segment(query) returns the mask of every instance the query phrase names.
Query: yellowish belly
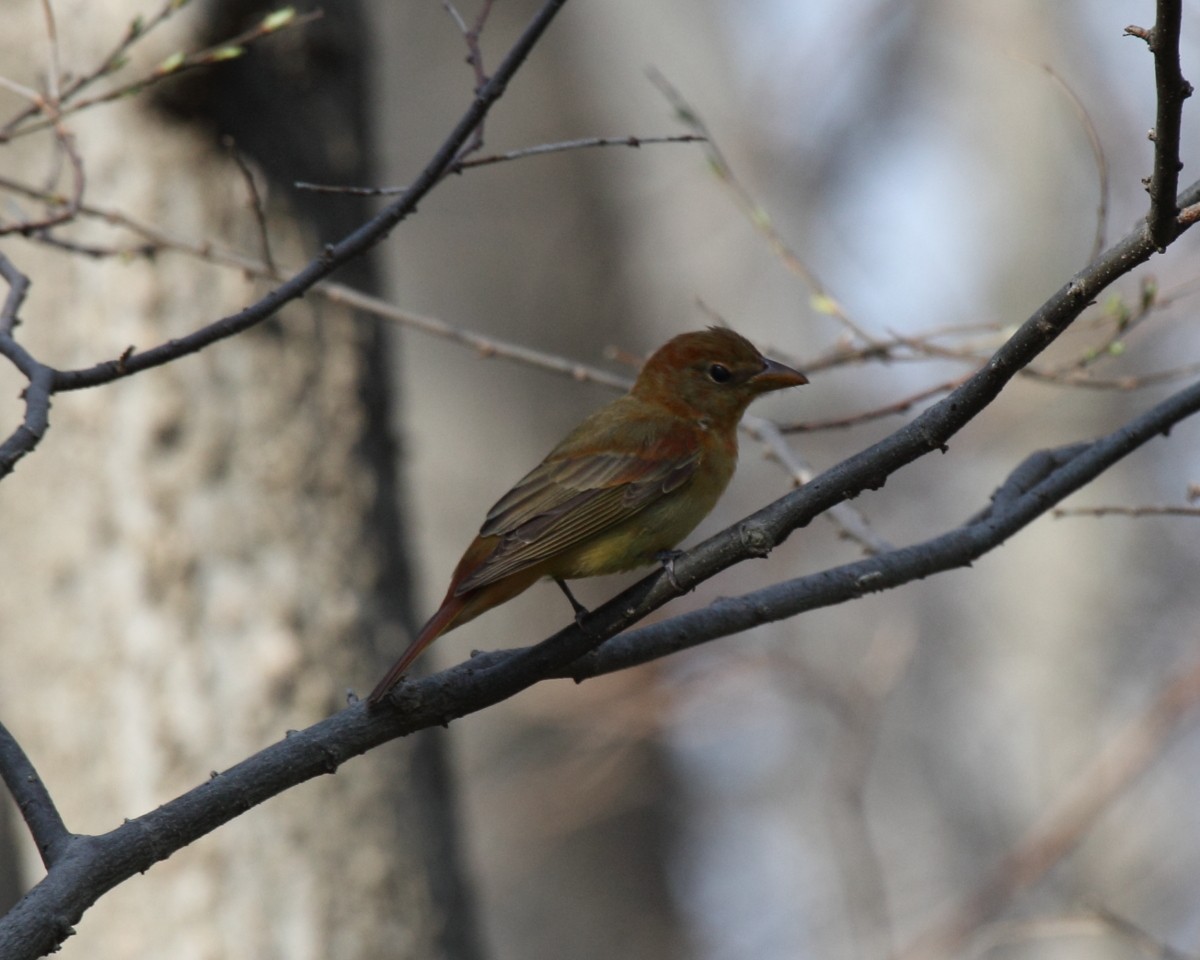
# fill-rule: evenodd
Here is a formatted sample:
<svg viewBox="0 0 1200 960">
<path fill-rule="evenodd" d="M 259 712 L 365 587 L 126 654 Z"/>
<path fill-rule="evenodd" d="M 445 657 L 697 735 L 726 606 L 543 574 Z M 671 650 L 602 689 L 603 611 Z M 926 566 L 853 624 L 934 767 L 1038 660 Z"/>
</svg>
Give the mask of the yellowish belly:
<svg viewBox="0 0 1200 960">
<path fill-rule="evenodd" d="M 616 573 L 652 564 L 659 553 L 673 548 L 688 535 L 713 508 L 732 476 L 732 463 L 729 470 L 707 475 L 702 471 L 683 487 L 664 496 L 633 516 L 554 558 L 547 575 L 564 579 L 570 579 Z"/>
</svg>

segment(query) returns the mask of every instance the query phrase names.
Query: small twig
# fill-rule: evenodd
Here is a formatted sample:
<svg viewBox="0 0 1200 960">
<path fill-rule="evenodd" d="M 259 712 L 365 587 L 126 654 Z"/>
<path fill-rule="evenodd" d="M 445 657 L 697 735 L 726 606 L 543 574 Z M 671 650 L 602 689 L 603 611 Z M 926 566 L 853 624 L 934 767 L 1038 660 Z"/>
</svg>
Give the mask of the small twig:
<svg viewBox="0 0 1200 960">
<path fill-rule="evenodd" d="M 198 68 L 212 65 L 240 57 L 246 53 L 246 47 L 286 27 L 307 24 L 324 16 L 319 10 L 297 15 L 293 8 L 283 8 L 267 16 L 254 26 L 222 42 L 189 54 L 177 52 L 162 60 L 149 74 L 89 98 L 73 100 L 57 108 L 56 117 L 62 117 L 139 93 L 167 79 Z M 49 128 L 54 121 L 48 119 L 25 123 L 3 133 L 0 142 L 24 136 Z"/>
<path fill-rule="evenodd" d="M 462 34 L 468 50 L 466 61 L 473 69 L 475 82 L 474 91 L 478 94 L 484 87 L 489 79 L 485 71 L 480 39 L 493 5 L 493 0 L 484 0 L 473 25 L 468 27 L 464 19 L 450 0 L 442 0 L 442 6 L 455 22 Z M 458 156 L 460 161 L 483 147 L 484 141 L 484 123 L 482 119 L 470 138 L 461 149 Z"/>
<path fill-rule="evenodd" d="M 280 279 L 282 275 L 275 262 L 272 254 L 265 206 L 253 172 L 231 136 L 227 135 L 222 138 L 222 142 L 232 157 L 247 186 L 250 197 L 250 203 L 254 216 L 259 239 L 262 260 L 271 279 Z"/>
<path fill-rule="evenodd" d="M 1041 67 L 1061 89 L 1073 106 L 1086 134 L 1096 167 L 1099 191 L 1096 229 L 1089 260 L 1095 259 L 1105 248 L 1110 189 L 1108 163 L 1101 139 L 1090 114 L 1083 102 L 1066 80 L 1049 64 L 1043 63 Z"/>
<path fill-rule="evenodd" d="M 52 123 L 55 139 L 61 150 L 61 155 L 66 157 L 72 173 L 72 186 L 70 195 L 66 198 L 57 193 L 47 199 L 47 205 L 53 209 L 40 219 L 27 219 L 6 224 L 0 223 L 0 236 L 14 233 L 29 236 L 74 219 L 82 203 L 86 185 L 86 179 L 82 157 L 76 148 L 73 134 L 55 116 Z M 46 105 L 45 110 L 52 109 Z"/>
<path fill-rule="evenodd" d="M 53 800 L 25 751 L 4 725 L 0 722 L 0 776 L 16 803 L 37 847 L 44 866 L 49 869 L 60 856 L 73 837 L 67 828 Z"/>
<path fill-rule="evenodd" d="M 1178 221 L 1181 226 L 1186 226 L 1194 224 L 1198 220 L 1200 220 L 1200 204 L 1193 204 L 1181 210 L 1179 214 Z"/>
<path fill-rule="evenodd" d="M 485 156 L 456 161 L 449 166 L 447 173 L 459 173 L 472 169 L 532 157 L 580 149 L 619 146 L 635 148 L 655 144 L 705 142 L 702 136 L 691 134 L 641 137 L 632 135 L 620 137 L 592 137 L 537 145 Z M 407 186 L 379 187 L 356 187 L 316 184 L 297 180 L 294 184 L 296 189 L 314 192 L 343 194 L 353 196 L 386 196 L 400 194 L 407 190 Z"/>
<path fill-rule="evenodd" d="M 94 70 L 73 79 L 58 93 L 59 101 L 67 101 L 94 82 L 119 70 L 128 62 L 128 51 L 135 42 L 142 39 L 172 15 L 187 6 L 192 0 L 164 0 L 162 7 L 148 19 L 137 17 L 130 23 L 124 36 Z M 14 129 L 24 122 L 42 111 L 42 106 L 31 98 L 30 105 L 10 119 L 0 129 L 0 142 L 9 139 Z"/>
<path fill-rule="evenodd" d="M 1111 323 L 1111 329 L 1101 342 L 1085 350 L 1073 361 L 1058 368 L 1042 371 L 1053 376 L 1070 373 L 1087 369 L 1101 362 L 1124 354 L 1127 339 L 1149 319 L 1162 304 L 1156 279 L 1148 275 L 1140 278 L 1140 295 L 1136 306 L 1131 308 L 1123 295 L 1117 294 L 1107 300 L 1102 312 L 1100 323 Z"/>
<path fill-rule="evenodd" d="M 1114 506 L 1105 506 L 1085 508 L 1058 508 L 1053 511 L 1052 516 L 1056 518 L 1087 516 L 1093 517 L 1122 516 L 1134 518 L 1151 516 L 1200 517 L 1200 507 L 1194 507 L 1163 505 L 1145 505 L 1136 507 Z"/>
<path fill-rule="evenodd" d="M 659 71 L 651 69 L 648 73 L 649 79 L 660 91 L 675 111 L 678 119 L 700 136 L 706 144 L 706 153 L 712 169 L 731 194 L 737 206 L 755 229 L 766 239 L 774 253 L 788 269 L 800 277 L 810 291 L 812 304 L 817 311 L 832 317 L 856 337 L 868 345 L 876 341 L 849 316 L 842 304 L 831 294 L 814 272 L 785 241 L 774 225 L 768 213 L 751 195 L 739 180 L 701 116 L 672 84 Z"/>
<path fill-rule="evenodd" d="M 800 422 L 786 425 L 780 428 L 786 433 L 805 433 L 853 427 L 888 416 L 903 414 L 921 402 L 952 391 L 966 381 L 974 373 L 972 372 L 924 389 L 886 405 L 844 417 Z"/>
<path fill-rule="evenodd" d="M 60 94 L 62 74 L 56 21 L 50 0 L 42 0 L 43 15 L 46 22 L 46 32 L 49 50 L 49 68 L 47 76 L 48 100 L 52 103 L 56 104 L 60 102 Z"/>
</svg>

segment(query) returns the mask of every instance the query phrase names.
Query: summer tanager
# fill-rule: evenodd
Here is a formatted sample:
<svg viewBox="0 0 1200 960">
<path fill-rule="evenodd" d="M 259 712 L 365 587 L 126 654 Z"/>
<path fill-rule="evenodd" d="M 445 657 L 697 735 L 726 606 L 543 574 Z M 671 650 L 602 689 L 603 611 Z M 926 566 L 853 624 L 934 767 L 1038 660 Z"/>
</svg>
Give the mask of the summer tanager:
<svg viewBox="0 0 1200 960">
<path fill-rule="evenodd" d="M 407 668 L 437 637 L 521 593 L 543 576 L 556 580 L 580 612 L 563 581 L 629 570 L 663 558 L 709 513 L 734 474 L 737 455 L 737 426 L 749 403 L 761 394 L 809 382 L 801 372 L 763 357 L 749 341 L 731 330 L 716 327 L 673 337 L 647 360 L 630 392 L 590 415 L 490 509 L 479 533 L 459 561 L 442 604 L 371 693 L 368 702 L 377 704 L 399 681 Z"/>
</svg>

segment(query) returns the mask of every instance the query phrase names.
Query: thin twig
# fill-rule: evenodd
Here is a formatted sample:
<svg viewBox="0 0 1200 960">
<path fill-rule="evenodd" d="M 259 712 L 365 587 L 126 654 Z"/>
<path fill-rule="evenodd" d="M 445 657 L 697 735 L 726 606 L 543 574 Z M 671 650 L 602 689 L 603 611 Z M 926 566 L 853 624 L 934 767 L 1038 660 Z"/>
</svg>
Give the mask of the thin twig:
<svg viewBox="0 0 1200 960">
<path fill-rule="evenodd" d="M 164 0 L 162 7 L 149 18 L 136 17 L 129 25 L 124 36 L 94 70 L 76 77 L 62 88 L 58 95 L 60 101 L 69 101 L 78 93 L 98 80 L 119 70 L 128 62 L 129 49 L 172 15 L 187 6 L 192 0 Z M 0 128 L 0 143 L 9 139 L 16 127 L 42 111 L 40 95 L 30 99 L 30 105 L 15 115 Z"/>
<path fill-rule="evenodd" d="M 43 13 L 46 24 L 46 33 L 48 44 L 48 54 L 49 67 L 46 80 L 47 84 L 47 97 L 50 102 L 56 104 L 60 102 L 60 94 L 62 73 L 56 21 L 50 0 L 42 0 Z"/>
<path fill-rule="evenodd" d="M 1195 507 L 1164 505 L 1147 505 L 1138 507 L 1115 506 L 1105 506 L 1085 508 L 1055 509 L 1052 515 L 1056 518 L 1075 516 L 1099 517 L 1110 516 L 1122 516 L 1134 518 L 1152 516 L 1164 516 L 1200 518 L 1200 507 Z"/>
<path fill-rule="evenodd" d="M 493 0 L 484 0 L 473 25 L 469 27 L 451 0 L 442 0 L 442 6 L 455 22 L 462 34 L 468 50 L 466 61 L 473 69 L 475 81 L 474 89 L 477 94 L 487 83 L 488 77 L 485 71 L 482 50 L 480 43 L 481 35 L 492 10 Z M 460 149 L 457 160 L 461 161 L 471 154 L 482 148 L 484 143 L 484 123 L 481 119 L 471 138 Z"/>
<path fill-rule="evenodd" d="M 853 427 L 885 417 L 905 413 L 918 404 L 937 396 L 949 393 L 966 381 L 971 374 L 967 374 L 921 390 L 886 405 L 843 417 L 823 420 L 813 420 L 789 424 L 780 428 L 786 433 L 805 433 Z"/>
<path fill-rule="evenodd" d="M 292 8 L 285 8 L 266 16 L 254 26 L 222 42 L 189 54 L 178 52 L 165 58 L 148 74 L 91 97 L 72 101 L 56 107 L 55 117 L 63 117 L 137 94 L 168 79 L 198 68 L 211 66 L 244 55 L 248 46 L 287 27 L 301 26 L 319 19 L 323 14 L 319 10 L 297 15 Z M 0 141 L 15 139 L 49 128 L 53 121 L 47 119 L 25 123 L 5 133 Z"/>
<path fill-rule="evenodd" d="M 226 135 L 221 141 L 232 157 L 247 186 L 250 198 L 250 204 L 254 217 L 259 239 L 261 257 L 268 275 L 272 279 L 279 279 L 282 275 L 272 255 L 265 205 L 252 170 L 231 136 Z"/>
<path fill-rule="evenodd" d="M 1041 67 L 1065 94 L 1075 110 L 1085 132 L 1096 167 L 1099 191 L 1095 233 L 1089 259 L 1095 259 L 1104 248 L 1106 241 L 1110 189 L 1108 163 L 1101 139 L 1089 111 L 1071 86 L 1050 64 L 1042 63 Z"/>
<path fill-rule="evenodd" d="M 55 117 L 51 125 L 62 156 L 66 156 L 72 175 L 72 185 L 70 194 L 64 198 L 61 194 L 56 194 L 47 204 L 53 209 L 40 218 L 34 218 L 8 223 L 0 223 L 0 236 L 13 233 L 28 236 L 75 219 L 82 204 L 86 185 L 86 177 L 82 158 L 76 147 L 73 134 Z"/>
<path fill-rule="evenodd" d="M 750 194 L 735 175 L 733 169 L 701 116 L 673 85 L 657 70 L 651 69 L 648 73 L 649 79 L 660 91 L 676 112 L 677 118 L 702 138 L 711 167 L 730 193 L 739 209 L 752 225 L 768 242 L 774 253 L 789 270 L 799 276 L 811 292 L 813 306 L 820 312 L 832 317 L 854 336 L 866 344 L 873 344 L 874 338 L 852 319 L 841 304 L 828 290 L 813 271 L 785 241 L 774 225 L 768 213 Z"/>
<path fill-rule="evenodd" d="M 487 114 L 566 0 L 546 0 L 508 53 L 483 91 L 475 98 L 408 192 L 338 243 L 328 245 L 320 256 L 244 311 L 213 322 L 185 336 L 137 353 L 130 347 L 115 358 L 84 369 L 60 371 L 40 363 L 8 335 L 0 338 L 0 354 L 10 360 L 30 380 L 25 392 L 26 414 L 23 423 L 0 446 L 0 479 L 11 471 L 16 462 L 35 448 L 47 430 L 51 393 L 92 387 L 129 376 L 191 354 L 261 323 L 290 301 L 303 295 L 339 266 L 361 255 L 393 230 L 445 176 L 458 151 L 482 117 Z"/>
<path fill-rule="evenodd" d="M 675 143 L 688 143 L 705 142 L 702 136 L 691 134 L 641 137 L 632 135 L 620 137 L 593 137 L 542 144 L 474 158 L 455 161 L 449 168 L 449 173 L 459 173 L 472 169 L 526 158 L 582 149 L 618 146 L 639 148 L 645 145 Z M 297 189 L 315 192 L 342 194 L 354 196 L 388 196 L 403 193 L 408 187 L 357 187 L 317 184 L 298 180 L 294 185 Z"/>
<path fill-rule="evenodd" d="M 443 179 L 462 145 L 504 92 L 507 84 L 566 0 L 547 0 L 508 53 L 485 88 L 478 95 L 407 192 L 341 241 L 327 245 L 322 254 L 250 307 L 202 327 L 192 333 L 123 358 L 101 362 L 89 368 L 57 372 L 54 385 L 56 391 L 86 389 L 168 363 L 240 333 L 274 315 L 282 306 L 301 296 L 343 264 L 359 256 L 379 242 L 416 209 L 418 202 Z"/>
</svg>

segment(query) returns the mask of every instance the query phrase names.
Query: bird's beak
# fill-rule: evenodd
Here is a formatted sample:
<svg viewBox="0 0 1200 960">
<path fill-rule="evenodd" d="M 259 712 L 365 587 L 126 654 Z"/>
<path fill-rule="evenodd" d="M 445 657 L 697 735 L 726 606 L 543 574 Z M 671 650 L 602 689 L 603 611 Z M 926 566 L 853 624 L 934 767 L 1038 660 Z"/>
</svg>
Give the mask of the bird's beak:
<svg viewBox="0 0 1200 960">
<path fill-rule="evenodd" d="M 758 392 L 767 392 L 802 385 L 808 384 L 809 380 L 804 374 L 788 366 L 773 360 L 766 359 L 764 369 L 750 378 L 749 383 L 753 385 Z"/>
</svg>

